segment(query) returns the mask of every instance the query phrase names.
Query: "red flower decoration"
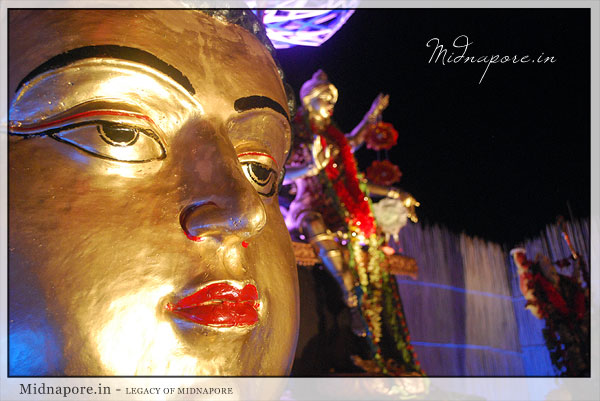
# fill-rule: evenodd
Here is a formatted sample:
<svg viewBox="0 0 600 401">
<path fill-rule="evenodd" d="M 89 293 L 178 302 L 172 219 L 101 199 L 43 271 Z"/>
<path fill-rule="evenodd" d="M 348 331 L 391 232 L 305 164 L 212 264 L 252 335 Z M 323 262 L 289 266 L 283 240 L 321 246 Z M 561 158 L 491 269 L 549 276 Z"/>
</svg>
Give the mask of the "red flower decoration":
<svg viewBox="0 0 600 401">
<path fill-rule="evenodd" d="M 365 139 L 368 148 L 375 150 L 384 150 L 389 149 L 395 145 L 396 145 L 398 137 L 398 132 L 396 131 L 391 123 L 380 122 L 375 125 L 375 127 L 368 132 Z"/>
<path fill-rule="evenodd" d="M 367 178 L 371 181 L 376 184 L 387 186 L 391 185 L 396 182 L 400 180 L 402 176 L 400 169 L 396 165 L 386 160 L 383 161 L 374 161 L 367 169 Z"/>
</svg>

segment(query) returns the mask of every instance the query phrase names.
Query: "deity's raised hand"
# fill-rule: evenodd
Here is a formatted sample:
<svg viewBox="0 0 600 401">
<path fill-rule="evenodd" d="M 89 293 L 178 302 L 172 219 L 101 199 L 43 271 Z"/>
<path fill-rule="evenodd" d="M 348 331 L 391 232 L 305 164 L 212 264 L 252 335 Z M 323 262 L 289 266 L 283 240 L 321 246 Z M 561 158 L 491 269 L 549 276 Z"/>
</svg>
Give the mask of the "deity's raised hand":
<svg viewBox="0 0 600 401">
<path fill-rule="evenodd" d="M 408 212 L 408 218 L 414 223 L 418 222 L 418 218 L 416 214 L 416 210 L 415 208 L 420 206 L 420 202 L 419 202 L 410 194 L 393 187 L 391 187 L 388 192 L 386 196 L 393 199 L 399 199 Z"/>
<path fill-rule="evenodd" d="M 372 104 L 371 108 L 367 114 L 369 122 L 373 124 L 380 120 L 382 114 L 384 110 L 388 107 L 389 103 L 389 95 L 380 93 L 375 99 Z"/>
<path fill-rule="evenodd" d="M 417 217 L 415 208 L 420 206 L 420 202 L 417 201 L 412 195 L 408 195 L 403 201 L 404 205 L 407 209 L 409 213 L 408 217 L 411 221 L 415 223 L 418 222 L 418 217 Z"/>
</svg>

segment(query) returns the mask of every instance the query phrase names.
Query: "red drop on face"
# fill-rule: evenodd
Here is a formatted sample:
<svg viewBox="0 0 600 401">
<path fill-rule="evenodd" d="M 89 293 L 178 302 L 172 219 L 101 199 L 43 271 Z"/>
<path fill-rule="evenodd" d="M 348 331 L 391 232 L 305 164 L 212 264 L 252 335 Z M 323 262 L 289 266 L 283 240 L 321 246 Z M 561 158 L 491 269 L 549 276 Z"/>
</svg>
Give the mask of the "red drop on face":
<svg viewBox="0 0 600 401">
<path fill-rule="evenodd" d="M 200 236 L 194 236 L 190 234 L 184 230 L 184 232 L 188 239 L 189 239 L 196 242 L 200 242 L 204 240 L 204 238 Z"/>
</svg>

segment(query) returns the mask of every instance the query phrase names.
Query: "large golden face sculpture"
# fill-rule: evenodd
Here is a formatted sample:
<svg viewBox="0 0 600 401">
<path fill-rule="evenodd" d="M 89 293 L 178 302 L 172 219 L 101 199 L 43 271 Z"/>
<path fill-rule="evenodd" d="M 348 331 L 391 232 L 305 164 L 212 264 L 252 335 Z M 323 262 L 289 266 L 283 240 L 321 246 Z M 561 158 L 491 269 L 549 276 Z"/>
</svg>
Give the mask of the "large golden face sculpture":
<svg viewBox="0 0 600 401">
<path fill-rule="evenodd" d="M 288 232 L 280 214 L 276 192 L 290 142 L 290 129 L 284 90 L 271 56 L 257 39 L 242 28 L 191 10 L 53 10 L 10 12 L 9 219 L 9 309 L 10 375 L 284 375 L 290 370 L 298 329 L 298 294 L 296 270 Z"/>
</svg>

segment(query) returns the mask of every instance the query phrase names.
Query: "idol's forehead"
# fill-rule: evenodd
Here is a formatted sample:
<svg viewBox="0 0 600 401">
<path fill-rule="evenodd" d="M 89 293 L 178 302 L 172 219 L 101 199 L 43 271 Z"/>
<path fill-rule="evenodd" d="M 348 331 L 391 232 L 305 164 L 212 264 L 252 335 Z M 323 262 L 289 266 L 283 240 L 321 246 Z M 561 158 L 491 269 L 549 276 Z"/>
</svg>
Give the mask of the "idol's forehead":
<svg viewBox="0 0 600 401">
<path fill-rule="evenodd" d="M 266 96 L 286 107 L 285 93 L 275 65 L 269 53 L 254 36 L 240 27 L 216 19 L 196 10 L 9 10 L 9 85 L 11 98 L 15 94 L 18 84 L 32 71 L 51 58 L 71 50 L 88 46 L 123 46 L 148 52 L 181 72 L 190 82 L 197 97 L 208 113 L 231 109 L 236 99 L 248 96 Z"/>
</svg>

